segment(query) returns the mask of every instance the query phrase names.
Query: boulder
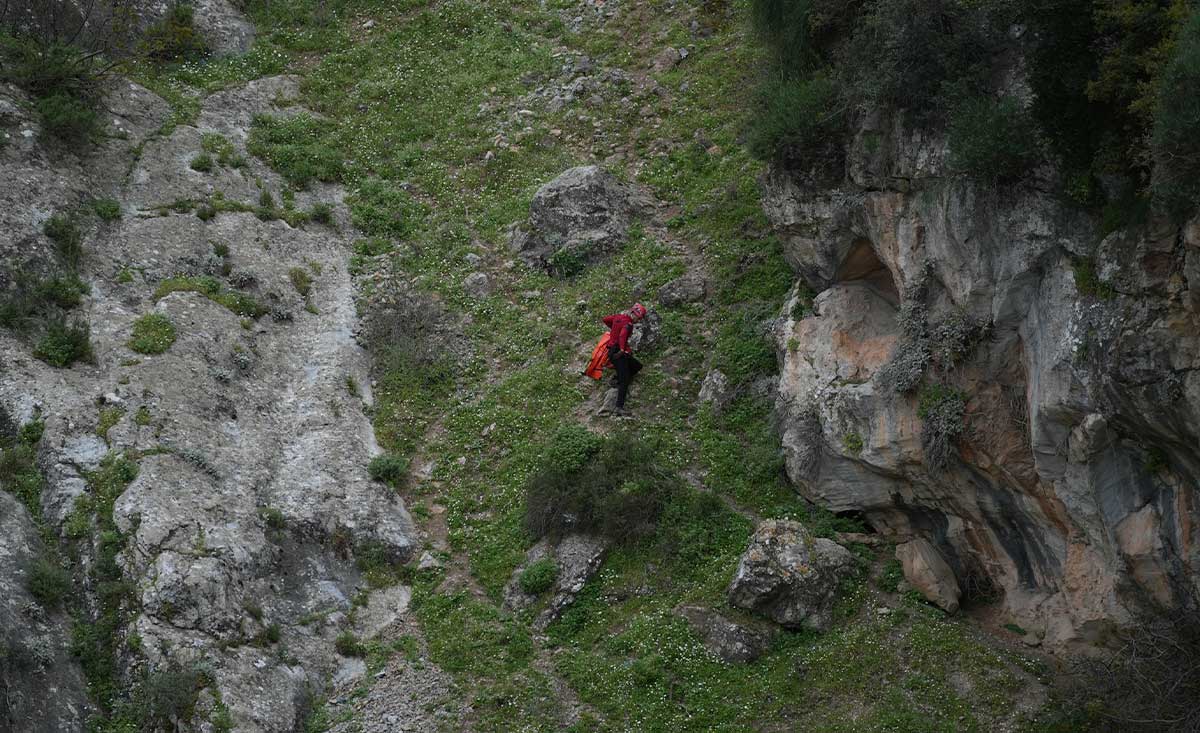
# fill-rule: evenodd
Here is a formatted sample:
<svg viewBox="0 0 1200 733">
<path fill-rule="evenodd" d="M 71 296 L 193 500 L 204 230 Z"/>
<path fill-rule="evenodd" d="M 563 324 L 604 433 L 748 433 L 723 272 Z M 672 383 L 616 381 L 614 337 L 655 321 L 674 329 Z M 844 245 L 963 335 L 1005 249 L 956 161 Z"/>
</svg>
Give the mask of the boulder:
<svg viewBox="0 0 1200 733">
<path fill-rule="evenodd" d="M 491 284 L 487 274 L 480 272 L 474 272 L 467 276 L 464 280 L 463 286 L 466 293 L 473 298 L 479 299 L 485 297 L 491 293 Z"/>
<path fill-rule="evenodd" d="M 754 628 L 749 625 L 736 622 L 709 608 L 698 606 L 679 606 L 674 612 L 684 618 L 692 629 L 701 639 L 706 649 L 725 661 L 733 663 L 747 663 L 752 662 L 768 650 L 772 636 L 767 630 Z"/>
<path fill-rule="evenodd" d="M 708 372 L 703 381 L 699 392 L 698 399 L 701 404 L 711 404 L 715 412 L 721 412 L 729 403 L 733 396 L 728 378 L 719 370 L 713 369 Z"/>
<path fill-rule="evenodd" d="M 662 320 L 660 315 L 651 309 L 644 318 L 634 325 L 629 341 L 630 348 L 636 352 L 652 352 L 661 345 L 662 335 Z"/>
<path fill-rule="evenodd" d="M 667 283 L 661 287 L 658 293 L 658 300 L 661 305 L 668 308 L 703 300 L 706 296 L 707 284 L 703 277 L 695 273 L 690 273 Z"/>
<path fill-rule="evenodd" d="M 648 205 L 648 200 L 632 187 L 622 183 L 611 174 L 594 165 L 569 169 L 539 189 L 531 202 L 527 227 L 514 227 L 510 233 L 510 248 L 529 266 L 553 269 L 559 269 L 596 259 L 623 246 L 627 240 L 630 226 Z"/>
<path fill-rule="evenodd" d="M 731 605 L 758 613 L 785 627 L 795 629 L 805 627 L 824 631 L 831 625 L 833 609 L 840 582 L 854 572 L 854 558 L 847 549 L 830 540 L 811 537 L 800 523 L 783 520 L 766 520 L 758 526 L 747 549 L 742 555 L 727 594 Z"/>
<path fill-rule="evenodd" d="M 530 565 L 547 558 L 553 559 L 557 568 L 557 574 L 553 585 L 547 592 L 551 598 L 535 620 L 535 627 L 540 630 L 544 629 L 561 615 L 574 601 L 586 583 L 599 568 L 608 546 L 607 541 L 600 537 L 589 535 L 575 534 L 566 536 L 556 544 L 545 538 L 536 543 L 526 554 L 525 560 L 514 572 L 504 591 L 503 607 L 507 610 L 520 610 L 532 607 L 538 602 L 538 596 L 525 593 L 519 582 L 521 575 Z"/>
<path fill-rule="evenodd" d="M 921 593 L 927 600 L 948 613 L 955 613 L 959 608 L 961 590 L 953 571 L 935 547 L 924 538 L 918 538 L 897 546 L 895 553 L 897 559 L 902 565 L 904 577 L 912 587 Z"/>
</svg>

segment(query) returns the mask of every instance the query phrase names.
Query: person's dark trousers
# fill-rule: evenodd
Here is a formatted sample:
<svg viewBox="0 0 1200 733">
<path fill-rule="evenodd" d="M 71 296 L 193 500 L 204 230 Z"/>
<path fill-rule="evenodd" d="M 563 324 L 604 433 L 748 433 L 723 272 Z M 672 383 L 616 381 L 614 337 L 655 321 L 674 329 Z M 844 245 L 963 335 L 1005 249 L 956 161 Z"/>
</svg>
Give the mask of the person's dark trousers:
<svg viewBox="0 0 1200 733">
<path fill-rule="evenodd" d="M 616 373 L 618 391 L 616 405 L 616 409 L 624 409 L 629 387 L 633 377 L 641 368 L 641 363 L 631 355 L 625 353 L 614 347 L 609 350 L 609 357 Z"/>
</svg>

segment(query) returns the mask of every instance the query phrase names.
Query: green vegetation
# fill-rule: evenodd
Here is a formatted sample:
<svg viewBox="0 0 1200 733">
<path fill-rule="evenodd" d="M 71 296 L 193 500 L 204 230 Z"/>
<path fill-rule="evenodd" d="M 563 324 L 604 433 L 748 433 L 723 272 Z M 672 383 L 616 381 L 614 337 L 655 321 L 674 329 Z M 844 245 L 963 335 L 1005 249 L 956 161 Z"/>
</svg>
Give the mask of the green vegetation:
<svg viewBox="0 0 1200 733">
<path fill-rule="evenodd" d="M 96 216 L 102 221 L 107 222 L 115 221 L 120 219 L 122 214 L 119 202 L 113 199 L 94 199 L 91 203 L 91 207 Z"/>
<path fill-rule="evenodd" d="M 1111 284 L 1100 280 L 1093 260 L 1085 258 L 1074 261 L 1073 268 L 1074 281 L 1079 294 L 1104 300 L 1110 300 L 1116 296 L 1116 291 Z"/>
<path fill-rule="evenodd" d="M 306 269 L 299 267 L 294 267 L 289 270 L 289 279 L 295 289 L 301 296 L 306 297 L 311 293 L 313 278 Z"/>
<path fill-rule="evenodd" d="M 213 157 L 208 152 L 201 152 L 192 158 L 189 165 L 192 170 L 205 173 L 210 172 L 214 169 L 215 165 Z"/>
<path fill-rule="evenodd" d="M 1200 102 L 1193 90 L 1200 88 L 1200 13 L 1193 10 L 1190 17 L 1180 29 L 1174 52 L 1163 70 L 1155 110 L 1150 148 L 1154 163 L 1152 192 L 1176 218 L 1182 219 L 1194 211 L 1200 198 Z M 1177 1 L 1171 9 L 1181 12 L 1185 6 Z"/>
<path fill-rule="evenodd" d="M 153 297 L 158 300 L 173 292 L 196 292 L 221 305 L 236 314 L 256 319 L 266 314 L 269 310 L 249 295 L 233 290 L 226 290 L 218 279 L 208 276 L 190 277 L 180 276 L 163 280 L 156 289 Z"/>
<path fill-rule="evenodd" d="M 67 368 L 80 361 L 87 362 L 95 361 L 90 338 L 90 327 L 86 322 L 79 320 L 68 321 L 64 320 L 52 320 L 45 324 L 44 334 L 34 348 L 34 356 L 51 365 L 60 368 Z"/>
<path fill-rule="evenodd" d="M 219 133 L 204 133 L 201 141 L 203 153 L 215 157 L 215 162 L 224 167 L 233 168 L 243 168 L 245 164 L 245 159 L 237 153 L 233 143 Z"/>
<path fill-rule="evenodd" d="M 141 34 L 140 47 L 141 54 L 157 62 L 171 62 L 197 59 L 208 53 L 203 40 L 194 27 L 194 12 L 190 4 L 181 2 L 171 4 L 163 18 L 149 27 Z"/>
<path fill-rule="evenodd" d="M 338 653 L 343 656 L 352 657 L 362 657 L 366 655 L 366 649 L 360 640 L 350 631 L 344 631 L 337 636 L 335 640 L 335 647 Z"/>
<path fill-rule="evenodd" d="M 62 260 L 71 268 L 77 267 L 82 257 L 82 233 L 75 219 L 69 215 L 57 214 L 47 219 L 43 226 L 43 231 L 47 237 L 53 241 Z"/>
<path fill-rule="evenodd" d="M 860 454 L 864 446 L 864 442 L 862 436 L 855 432 L 850 432 L 842 436 L 842 443 L 845 450 L 852 455 L 856 455 Z"/>
<path fill-rule="evenodd" d="M 368 472 L 372 479 L 398 486 L 403 482 L 407 474 L 409 463 L 408 459 L 402 456 L 391 454 L 386 454 L 374 457 L 368 465 Z"/>
<path fill-rule="evenodd" d="M 532 563 L 523 570 L 518 577 L 518 585 L 524 593 L 531 595 L 539 595 L 552 588 L 557 578 L 558 570 L 556 561 L 552 558 L 544 558 Z"/>
<path fill-rule="evenodd" d="M 1004 97 L 998 100 L 988 97 L 979 97 L 963 103 L 953 112 L 949 125 L 948 138 L 952 166 L 979 180 L 995 183 L 1010 183 L 1024 177 L 1036 163 L 1039 157 L 1037 148 L 1038 132 L 1031 116 L 1014 97 Z"/>
<path fill-rule="evenodd" d="M 331 182 L 341 181 L 343 169 L 343 156 L 331 139 L 335 131 L 330 123 L 307 114 L 301 114 L 284 118 L 260 115 L 254 117 L 247 148 L 250 153 L 261 158 L 277 170 L 293 185 L 303 187 L 314 181 Z"/>
<path fill-rule="evenodd" d="M 36 462 L 36 447 L 41 438 L 44 425 L 39 418 L 22 426 L 14 438 L 0 434 L 0 485 L 19 500 L 26 508 L 32 517 L 38 520 L 41 516 L 41 491 L 43 484 L 43 479 Z"/>
<path fill-rule="evenodd" d="M 82 147 L 97 135 L 100 128 L 98 89 L 100 80 L 106 72 L 105 61 L 53 33 L 39 37 L 12 37 L 0 32 L 0 80 L 11 82 L 31 93 L 41 122 L 42 132 L 48 139 L 70 147 Z"/>
<path fill-rule="evenodd" d="M 922 421 L 921 439 L 927 465 L 934 470 L 944 470 L 949 467 L 956 456 L 958 442 L 965 429 L 964 415 L 965 409 L 965 397 L 960 391 L 940 384 L 926 386 L 920 393 L 918 415 Z"/>
<path fill-rule="evenodd" d="M 159 313 L 150 313 L 140 317 L 134 322 L 131 337 L 128 343 L 129 348 L 138 353 L 148 355 L 160 354 L 169 349 L 176 339 L 176 330 L 172 322 L 166 315 Z"/>
<path fill-rule="evenodd" d="M 26 585 L 30 593 L 41 606 L 49 611 L 56 611 L 69 596 L 72 590 L 72 581 L 70 573 L 58 563 L 46 558 L 38 558 L 29 568 L 26 575 Z"/>
</svg>

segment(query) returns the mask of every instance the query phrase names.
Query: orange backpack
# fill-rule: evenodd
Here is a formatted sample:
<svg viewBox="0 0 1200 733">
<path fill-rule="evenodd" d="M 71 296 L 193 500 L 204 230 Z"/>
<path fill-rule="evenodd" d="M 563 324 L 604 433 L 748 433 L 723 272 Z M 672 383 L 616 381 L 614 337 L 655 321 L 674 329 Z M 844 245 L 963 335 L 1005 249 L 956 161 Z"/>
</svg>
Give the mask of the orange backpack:
<svg viewBox="0 0 1200 733">
<path fill-rule="evenodd" d="M 583 373 L 587 376 L 595 380 L 600 380 L 603 374 L 603 370 L 611 365 L 608 355 L 608 347 L 611 337 L 611 332 L 606 332 L 602 336 L 594 348 L 591 358 Z"/>
</svg>

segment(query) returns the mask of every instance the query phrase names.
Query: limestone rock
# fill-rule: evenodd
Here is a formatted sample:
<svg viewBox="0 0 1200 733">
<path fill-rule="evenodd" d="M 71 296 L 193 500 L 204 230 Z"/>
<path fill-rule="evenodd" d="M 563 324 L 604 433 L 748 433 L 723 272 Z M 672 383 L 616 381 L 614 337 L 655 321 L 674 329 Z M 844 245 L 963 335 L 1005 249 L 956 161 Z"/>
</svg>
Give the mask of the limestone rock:
<svg viewBox="0 0 1200 733">
<path fill-rule="evenodd" d="M 789 628 L 809 627 L 818 630 L 826 630 L 832 622 L 832 613 L 840 581 L 853 571 L 855 559 L 847 549 L 827 539 L 811 537 L 802 525 L 794 521 L 766 520 L 758 526 L 747 549 L 742 555 L 728 591 L 730 605 L 753 611 Z"/>
<path fill-rule="evenodd" d="M 690 303 L 701 301 L 706 297 L 707 284 L 702 276 L 692 273 L 673 280 L 662 286 L 658 293 L 658 300 L 661 305 L 668 308 Z"/>
<path fill-rule="evenodd" d="M 623 245 L 627 241 L 629 229 L 635 219 L 649 205 L 646 197 L 597 166 L 585 166 L 569 169 L 539 189 L 532 200 L 527 228 L 514 228 L 510 236 L 510 248 L 528 265 L 538 267 L 551 267 L 555 256 L 586 262 L 610 253 Z"/>
<path fill-rule="evenodd" d="M 546 558 L 552 558 L 557 565 L 557 575 L 553 587 L 548 591 L 550 599 L 535 621 L 535 628 L 543 629 L 559 617 L 574 601 L 586 583 L 599 568 L 608 546 L 603 538 L 588 535 L 577 534 L 566 536 L 555 544 L 544 538 L 532 547 L 526 554 L 525 562 L 517 568 L 504 590 L 504 607 L 512 611 L 532 607 L 539 599 L 523 592 L 518 581 L 521 574 L 529 565 Z"/>
<path fill-rule="evenodd" d="M 463 286 L 468 295 L 477 299 L 485 297 L 491 292 L 491 284 L 487 274 L 480 272 L 475 272 L 467 276 L 464 280 Z"/>
<path fill-rule="evenodd" d="M 701 404 L 711 404 L 714 410 L 719 413 L 727 406 L 732 397 L 729 380 L 721 371 L 714 369 L 708 372 L 703 381 L 699 392 L 698 399 Z"/>
<path fill-rule="evenodd" d="M 955 613 L 958 609 L 961 596 L 961 591 L 953 571 L 929 541 L 923 538 L 917 538 L 896 547 L 896 558 L 902 565 L 905 579 L 929 601 L 948 613 Z"/>
<path fill-rule="evenodd" d="M 1197 293 L 1200 224 L 1178 227 L 1152 217 L 1142 226 L 1099 239 L 1095 221 L 1052 195 L 1054 171 L 1035 170 L 1028 181 L 999 192 L 947 174 L 947 141 L 938 133 L 913 129 L 901 115 L 865 117 L 848 150 L 847 181 L 773 167 L 763 179 L 764 209 L 799 282 L 774 327 L 781 375 L 775 404 L 788 476 L 801 494 L 831 511 L 859 511 L 880 534 L 896 542 L 922 537 L 935 546 L 958 583 L 980 578 L 1002 592 L 1004 610 L 1026 628 L 1044 628 L 1044 644 L 1092 643 L 1140 614 L 1171 607 L 1199 592 L 1200 543 L 1195 450 L 1200 441 L 1200 303 Z M 932 461 L 920 397 L 935 383 L 957 390 L 963 399 L 952 421 L 945 465 Z M 1076 278 L 1077 263 L 1091 262 L 1096 282 Z"/>
<path fill-rule="evenodd" d="M 725 661 L 733 663 L 747 663 L 752 662 L 768 650 L 771 640 L 771 635 L 768 631 L 754 628 L 749 625 L 735 622 L 708 608 L 700 606 L 681 606 L 675 609 L 676 613 L 684 618 L 692 629 L 701 639 L 706 649 Z"/>
</svg>

